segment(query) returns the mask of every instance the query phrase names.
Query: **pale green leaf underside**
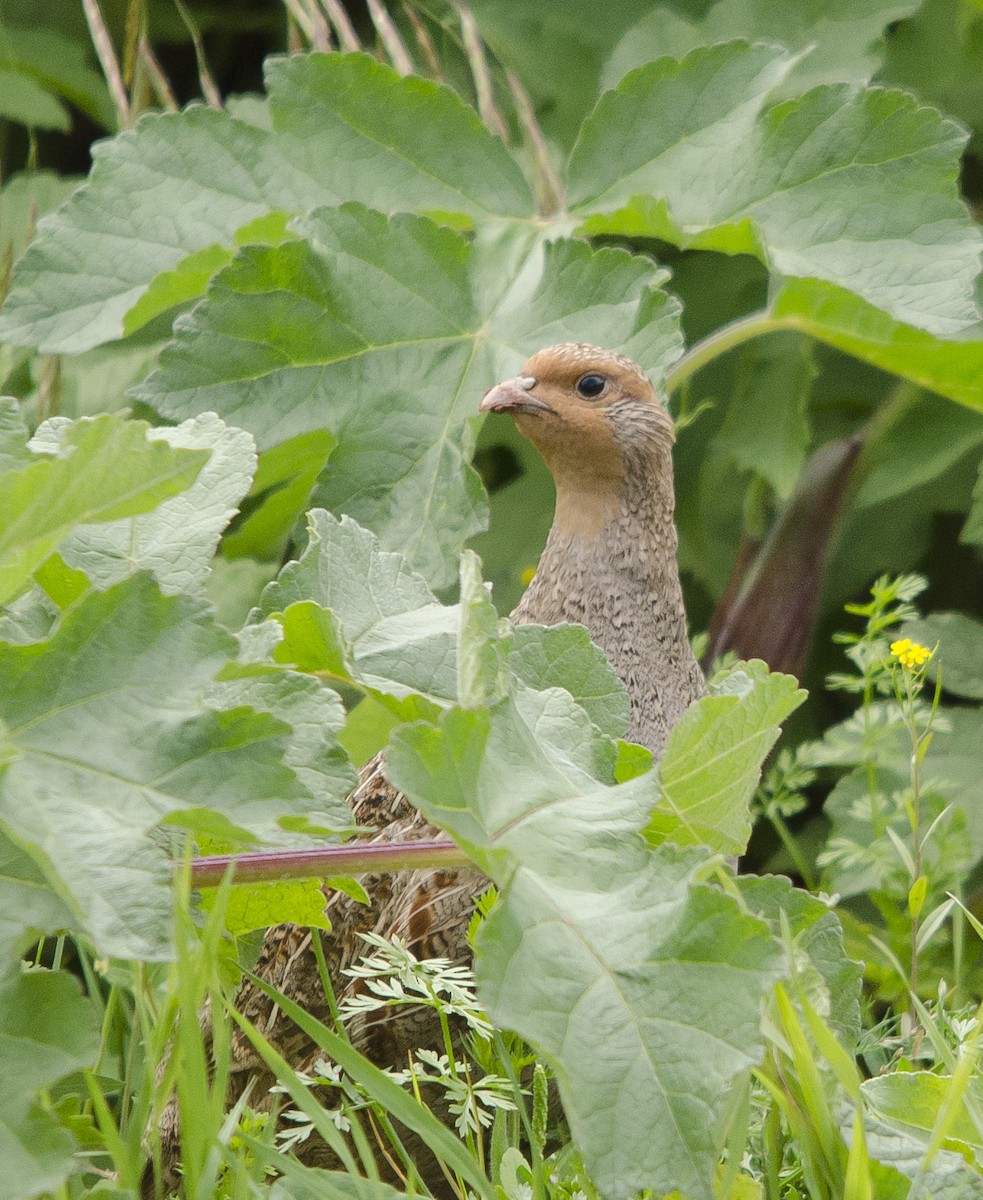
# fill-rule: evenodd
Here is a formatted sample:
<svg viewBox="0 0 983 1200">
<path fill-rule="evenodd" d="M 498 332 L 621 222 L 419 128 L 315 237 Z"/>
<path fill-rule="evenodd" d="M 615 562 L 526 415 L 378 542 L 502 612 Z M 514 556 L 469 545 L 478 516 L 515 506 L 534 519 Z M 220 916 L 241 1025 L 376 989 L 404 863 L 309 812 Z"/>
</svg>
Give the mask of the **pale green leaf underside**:
<svg viewBox="0 0 983 1200">
<path fill-rule="evenodd" d="M 56 1191 L 72 1169 L 74 1142 L 66 1130 L 36 1098 L 40 1089 L 51 1087 L 68 1074 L 93 1066 L 99 1049 L 99 1034 L 95 1010 L 82 995 L 77 979 L 64 972 L 40 971 L 22 974 L 16 968 L 0 981 L 0 1059 L 5 1065 L 0 1081 L 0 1160 L 4 1167 L 0 1181 L 0 1200 L 29 1200 L 42 1192 Z"/>
<path fill-rule="evenodd" d="M 937 335 L 949 336 L 972 327 L 981 317 L 974 293 L 983 242 L 958 194 L 956 184 L 965 131 L 906 94 L 881 90 L 855 91 L 844 85 L 820 86 L 799 99 L 765 109 L 769 95 L 795 61 L 775 47 L 733 42 L 692 51 L 684 60 L 663 59 L 634 71 L 603 98 L 585 123 L 570 161 L 570 203 L 589 231 L 665 238 L 685 246 L 758 254 L 779 277 L 815 279 L 846 288 L 897 319 Z"/>
<path fill-rule="evenodd" d="M 759 996 L 778 968 L 777 948 L 763 928 L 720 892 L 696 883 L 700 851 L 644 850 L 637 836 L 658 793 L 652 774 L 611 787 L 614 759 L 608 744 L 561 694 L 520 691 L 488 712 L 451 710 L 439 726 L 410 725 L 393 736 L 387 771 L 431 819 L 454 833 L 502 888 L 498 904 L 479 934 L 477 968 L 483 999 L 494 1019 L 529 1038 L 555 1062 L 567 1116 L 594 1179 L 605 1194 L 622 1198 L 644 1186 L 708 1197 L 717 1156 L 716 1127 L 728 1082 L 757 1058 Z"/>
<path fill-rule="evenodd" d="M 477 476 L 468 464 L 479 398 L 491 384 L 516 372 L 528 354 L 553 341 L 580 340 L 623 347 L 658 376 L 681 351 L 677 305 L 655 286 L 661 279 L 649 260 L 617 250 L 591 251 L 583 242 L 563 241 L 539 248 L 534 234 L 469 242 L 423 217 L 401 215 L 391 219 L 357 204 L 317 211 L 298 225 L 308 240 L 244 249 L 216 278 L 206 299 L 178 323 L 177 339 L 161 356 L 161 367 L 134 393 L 170 417 L 183 418 L 210 410 L 253 433 L 261 449 L 322 427 L 338 440 L 314 496 L 315 504 L 348 513 L 379 536 L 384 548 L 400 551 L 437 586 L 452 582 L 460 545 L 485 525 L 485 500 Z"/>
<path fill-rule="evenodd" d="M 0 476 L 0 512 L 4 513 L 0 533 L 0 602 L 12 597 L 77 524 L 103 522 L 143 513 L 188 488 L 208 458 L 207 451 L 173 448 L 160 439 L 148 438 L 148 425 L 108 415 L 65 426 L 59 456 L 43 456 Z"/>
<path fill-rule="evenodd" d="M 17 270 L 17 282 L 0 321 L 3 338 L 56 351 L 76 352 L 121 336 L 126 316 L 158 273 L 173 270 L 185 256 L 210 246 L 230 246 L 237 230 L 274 209 L 297 213 L 344 200 L 361 200 L 384 210 L 442 209 L 470 214 L 528 215 L 532 205 L 528 187 L 503 145 L 482 126 L 476 114 L 448 90 L 420 79 L 405 79 L 364 55 L 313 55 L 271 59 L 266 66 L 273 130 L 236 120 L 228 114 L 195 106 L 180 114 L 148 115 L 136 129 L 95 146 L 91 180 L 60 212 L 46 220 Z"/>
<path fill-rule="evenodd" d="M 317 682 L 261 667 L 245 678 L 214 684 L 215 676 L 236 656 L 236 641 L 216 625 L 203 601 L 163 596 L 145 572 L 103 592 L 93 592 L 71 607 L 49 639 L 26 646 L 0 645 L 0 718 L 6 727 L 13 759 L 0 779 L 0 827 L 34 859 L 100 953 L 151 959 L 167 956 L 171 927 L 171 868 L 165 844 L 149 836 L 163 820 L 242 842 L 253 834 L 276 837 L 280 818 L 305 815 L 330 825 L 330 809 L 348 790 L 353 779 L 332 737 L 342 718 L 337 700 L 329 694 L 320 702 Z"/>
<path fill-rule="evenodd" d="M 136 517 L 77 528 L 61 546 L 61 555 L 69 566 L 84 572 L 95 586 L 105 588 L 140 570 L 151 570 L 166 594 L 201 592 L 208 575 L 219 537 L 237 511 L 239 502 L 248 490 L 257 461 L 252 438 L 244 431 L 229 427 L 212 414 L 205 414 L 175 428 L 150 429 L 147 440 L 182 449 L 209 451 L 210 457 L 195 481 L 184 492 L 157 505 L 152 511 Z M 35 437 L 34 445 L 45 431 L 43 426 Z"/>
</svg>

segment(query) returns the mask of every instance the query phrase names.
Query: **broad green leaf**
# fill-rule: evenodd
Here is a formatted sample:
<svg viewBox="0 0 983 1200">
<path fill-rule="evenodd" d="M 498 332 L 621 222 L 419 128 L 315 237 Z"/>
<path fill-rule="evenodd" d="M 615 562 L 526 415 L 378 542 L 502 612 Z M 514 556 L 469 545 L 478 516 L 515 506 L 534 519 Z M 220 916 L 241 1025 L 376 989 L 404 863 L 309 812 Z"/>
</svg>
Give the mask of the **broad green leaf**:
<svg viewBox="0 0 983 1200">
<path fill-rule="evenodd" d="M 56 216 L 46 221 L 20 264 L 0 322 L 0 337 L 46 350 L 76 352 L 122 336 L 127 315 L 159 273 L 174 271 L 186 256 L 210 247 L 231 245 L 237 230 L 274 210 L 299 213 L 327 204 L 357 199 L 386 210 L 443 209 L 470 214 L 529 215 L 532 203 L 526 183 L 503 145 L 482 126 L 476 114 L 448 90 L 421 79 L 404 78 L 365 55 L 330 54 L 269 59 L 266 69 L 273 129 L 266 130 L 211 109 L 193 107 L 182 113 L 146 116 L 135 129 L 96 146 L 90 180 Z M 184 275 L 180 299 L 188 298 L 189 276 Z"/>
<path fill-rule="evenodd" d="M 953 340 L 934 337 L 920 329 L 896 320 L 842 288 L 816 280 L 799 279 L 785 282 L 774 297 L 769 311 L 783 326 L 798 329 L 855 357 L 976 409 L 983 409 L 983 326 L 975 325 Z"/>
<path fill-rule="evenodd" d="M 805 338 L 791 334 L 780 334 L 756 340 L 743 350 L 737 387 L 729 399 L 725 420 L 715 440 L 715 448 L 731 456 L 740 468 L 763 476 L 782 500 L 790 497 L 799 479 L 809 445 L 810 431 L 806 412 L 812 386 L 818 372 L 811 347 Z"/>
<path fill-rule="evenodd" d="M 979 546 L 983 546 L 983 462 L 981 462 L 978 476 L 973 491 L 970 512 L 961 535 L 962 541 Z"/>
<path fill-rule="evenodd" d="M 0 980 L 0 1057 L 5 1065 L 0 1082 L 0 1159 L 5 1167 L 0 1178 L 0 1200 L 29 1200 L 41 1193 L 57 1191 L 73 1170 L 73 1143 L 69 1134 L 38 1099 L 38 1091 L 51 1087 L 68 1074 L 93 1065 L 100 1048 L 97 1014 L 90 1001 L 82 996 L 78 981 L 65 972 L 38 971 L 23 973 L 14 970 Z"/>
<path fill-rule="evenodd" d="M 14 397 L 0 396 L 0 473 L 19 468 L 33 461 L 33 457 L 27 445 L 28 433 L 18 401 Z"/>
<path fill-rule="evenodd" d="M 941 1109 L 953 1084 L 951 1077 L 920 1071 L 892 1073 L 866 1080 L 862 1086 L 865 1099 L 878 1118 L 894 1126 L 905 1128 L 921 1136 L 926 1143 L 933 1132 Z M 983 1134 L 967 1111 L 964 1103 L 960 1103 L 954 1115 L 947 1135 L 971 1147 L 983 1155 Z M 979 1110 L 983 1105 L 983 1082 L 977 1077 L 970 1080 L 969 1089 L 973 1104 Z"/>
<path fill-rule="evenodd" d="M 440 605 L 423 579 L 400 554 L 380 550 L 377 539 L 346 516 L 338 519 L 320 509 L 308 514 L 308 545 L 298 562 L 288 564 L 262 594 L 261 611 L 266 615 L 282 613 L 290 638 L 286 650 L 302 659 L 299 664 L 333 671 L 350 656 L 358 681 L 371 688 L 400 697 L 414 692 L 445 701 L 455 699 L 457 684 L 456 641 L 458 618 L 457 609 Z M 329 618 L 320 618 L 305 601 L 330 611 Z"/>
<path fill-rule="evenodd" d="M 219 710 L 230 710 L 245 706 L 264 713 L 285 725 L 283 760 L 307 790 L 309 800 L 294 813 L 278 817 L 277 824 L 287 831 L 324 834 L 347 830 L 351 824 L 351 812 L 346 799 L 357 782 L 355 772 L 336 739 L 345 719 L 344 709 L 336 694 L 304 675 L 243 661 L 238 668 L 229 667 L 207 693 L 208 705 Z M 276 832 L 276 828 L 268 823 L 263 831 L 266 841 L 285 841 Z"/>
<path fill-rule="evenodd" d="M 482 580 L 480 559 L 470 551 L 465 551 L 461 556 L 458 642 L 457 647 L 457 682 L 456 697 L 463 707 L 476 707 L 494 702 L 507 694 L 509 685 L 509 656 L 512 640 L 512 630 L 509 622 L 499 616 L 491 600 L 490 589 Z"/>
<path fill-rule="evenodd" d="M 199 298 L 205 291 L 212 276 L 232 260 L 233 247 L 216 244 L 206 247 L 187 256 L 171 271 L 166 271 L 156 276 L 143 296 L 127 313 L 124 323 L 124 335 L 133 334 L 161 314 L 171 312 Z M 233 239 L 235 246 L 250 244 L 276 244 L 294 237 L 287 228 L 292 214 L 274 210 L 236 229 Z"/>
<path fill-rule="evenodd" d="M 890 86 L 898 86 L 914 92 L 923 100 L 960 119 L 973 130 L 973 152 L 978 153 L 980 136 L 983 132 L 983 12 L 977 0 L 924 0 L 912 14 L 893 29 L 887 43 L 886 63 L 879 79 Z"/>
<path fill-rule="evenodd" d="M 24 172 L 13 174 L 0 188 L 0 252 L 5 254 L 9 251 L 12 261 L 20 256 L 36 226 L 38 218 L 62 203 L 80 182 L 73 177 L 62 177 L 50 171 Z"/>
<path fill-rule="evenodd" d="M 495 643 L 487 658 L 497 679 L 503 651 L 508 654 L 507 670 L 535 692 L 563 688 L 600 732 L 615 736 L 624 731 L 628 709 L 627 695 L 602 650 L 591 644 L 586 630 L 579 626 L 516 625 L 510 632 L 499 625 L 472 563 L 468 570 L 472 613 L 480 616 L 474 625 L 458 606 L 441 606 L 423 579 L 402 556 L 381 549 L 377 539 L 346 516 L 339 519 L 319 509 L 308 513 L 308 545 L 298 561 L 288 564 L 264 591 L 255 617 L 274 614 L 284 634 L 271 653 L 279 661 L 369 688 L 371 698 L 422 699 L 442 706 L 459 701 L 461 658 L 481 660 L 483 639 Z M 392 723 L 391 711 L 372 722 L 371 740 L 388 733 Z"/>
<path fill-rule="evenodd" d="M 148 425 L 105 415 L 90 421 L 77 422 L 65 431 L 58 457 L 44 457 L 0 476 L 0 509 L 5 515 L 0 533 L 0 602 L 13 596 L 28 580 L 32 572 L 52 553 L 77 524 L 113 520 L 149 511 L 162 501 L 185 490 L 195 479 L 208 456 L 205 451 L 174 449 L 161 441 L 148 438 Z"/>
<path fill-rule="evenodd" d="M 104 77 L 95 65 L 86 41 L 69 29 L 60 27 L 67 15 L 61 5 L 41 15 L 34 10 L 20 13 L 20 19 L 7 5 L 3 15 L 2 38 L 0 42 L 0 63 L 20 71 L 33 78 L 51 92 L 69 102 L 105 128 L 112 128 L 115 122 L 114 109 Z"/>
<path fill-rule="evenodd" d="M 711 681 L 709 696 L 691 705 L 671 732 L 659 766 L 660 799 L 644 832 L 653 845 L 668 839 L 680 845 L 705 844 L 729 854 L 743 852 L 751 831 L 750 802 L 758 783 L 762 763 L 779 735 L 781 722 L 807 697 L 792 676 L 768 672 L 766 665 L 758 660 L 739 664 Z"/>
<path fill-rule="evenodd" d="M 958 1114 L 954 1135 L 926 1166 L 925 1159 L 930 1133 L 919 1127 L 928 1119 L 932 1104 L 941 1107 L 942 1094 L 950 1084 L 949 1079 L 924 1072 L 903 1073 L 896 1072 L 863 1082 L 862 1087 L 865 1100 L 869 1100 L 871 1111 L 865 1114 L 865 1140 L 870 1158 L 899 1173 L 909 1181 L 919 1180 L 919 1192 L 931 1200 L 973 1200 L 980 1195 L 979 1170 L 970 1147 L 979 1145 L 979 1132 L 967 1142 L 960 1136 L 970 1123 L 962 1112 Z M 910 1196 L 910 1184 L 908 1190 L 896 1193 L 899 1198 Z M 906 1112 L 901 1109 L 902 1098 L 910 1106 Z M 879 1110 L 882 1102 L 887 1111 L 883 1116 Z M 874 1193 L 880 1199 L 881 1189 Z"/>
<path fill-rule="evenodd" d="M 51 932 L 74 931 L 76 924 L 73 912 L 52 887 L 37 863 L 0 831 L 0 964 L 0 971 L 6 970 L 8 962 L 15 961 L 38 936 Z M 4 752 L 0 740 L 0 768 Z"/>
<path fill-rule="evenodd" d="M 769 922 L 776 936 L 783 936 L 783 923 L 791 935 L 796 959 L 794 965 L 796 978 L 814 1009 L 834 1031 L 846 1049 L 854 1050 L 861 1027 L 860 1000 L 863 967 L 846 956 L 843 929 L 837 916 L 823 901 L 792 885 L 784 876 L 748 876 L 739 877 L 741 892 L 751 912 Z"/>
<path fill-rule="evenodd" d="M 105 588 L 143 569 L 152 572 L 165 593 L 194 592 L 203 588 L 220 535 L 236 512 L 238 504 L 249 487 L 256 462 L 253 440 L 245 431 L 229 427 L 212 414 L 205 414 L 174 428 L 150 429 L 146 439 L 176 448 L 211 452 L 209 458 L 192 485 L 180 494 L 159 504 L 151 513 L 93 526 L 81 524 L 62 545 L 61 554 L 68 566 L 84 572 L 95 586 Z M 40 428 L 31 445 L 57 452 L 71 427 L 53 422 Z"/>
<path fill-rule="evenodd" d="M 535 626 L 516 625 L 514 629 L 509 664 L 511 672 L 529 686 L 541 691 L 551 687 L 561 687 L 573 695 L 598 729 L 612 738 L 624 735 L 630 712 L 630 703 L 627 692 L 602 651 L 591 643 L 587 630 L 578 625 L 562 625 L 546 628 Z"/>
<path fill-rule="evenodd" d="M 618 4 L 599 5 L 593 0 L 539 0 L 534 4 L 516 4 L 510 0 L 475 0 L 470 5 L 482 35 L 496 55 L 516 73 L 537 103 L 537 116 L 549 136 L 566 148 L 574 142 L 580 122 L 596 101 L 602 65 L 621 36 L 650 6 L 652 0 L 619 0 Z"/>
<path fill-rule="evenodd" d="M 759 1009 L 761 998 L 779 969 L 777 946 L 758 921 L 741 913 L 734 899 L 697 881 L 702 855 L 665 845 L 652 852 L 637 837 L 655 797 L 652 774 L 611 787 L 611 752 L 564 692 L 520 692 L 489 710 L 450 710 L 437 726 L 419 724 L 396 731 L 387 757 L 388 775 L 432 820 L 450 831 L 500 887 L 499 901 L 478 934 L 476 964 L 480 993 L 493 1019 L 530 1039 L 554 1064 L 567 1117 L 594 1181 L 603 1195 L 626 1198 L 645 1186 L 658 1195 L 677 1187 L 695 1197 L 709 1197 L 719 1155 L 718 1128 L 728 1087 L 760 1056 Z"/>
<path fill-rule="evenodd" d="M 855 501 L 857 507 L 863 509 L 898 498 L 906 492 L 940 476 L 965 455 L 971 454 L 983 446 L 983 412 L 968 410 L 960 406 L 942 403 L 936 396 L 922 394 L 914 399 L 891 426 L 889 435 L 870 447 L 865 462 L 867 472 Z"/>
<path fill-rule="evenodd" d="M 317 928 L 331 929 L 325 914 L 325 897 L 318 880 L 281 880 L 265 883 L 241 885 L 232 888 L 223 907 L 223 926 L 233 937 L 285 922 Z M 207 912 L 212 909 L 217 888 L 203 888 L 201 900 L 202 906 Z"/>
<path fill-rule="evenodd" d="M 50 129 L 66 132 L 71 128 L 71 118 L 69 112 L 56 96 L 34 78 L 20 70 L 0 62 L 0 116 L 5 120 L 24 124 L 32 128 Z"/>
<path fill-rule="evenodd" d="M 313 496 L 317 505 L 348 513 L 378 534 L 385 549 L 400 549 L 436 585 L 450 585 L 461 545 L 485 522 L 485 500 L 469 461 L 480 395 L 493 383 L 514 373 L 529 354 L 552 341 L 585 340 L 622 347 L 658 375 L 681 352 L 677 305 L 655 286 L 666 278 L 648 260 L 611 249 L 593 252 L 581 242 L 561 241 L 542 247 L 534 236 L 503 247 L 499 238 L 470 245 L 463 237 L 424 218 L 404 215 L 388 220 L 380 213 L 353 204 L 319 211 L 299 225 L 309 241 L 243 249 L 216 278 L 205 301 L 179 323 L 178 339 L 161 355 L 161 368 L 133 393 L 173 419 L 213 410 L 253 433 L 261 450 L 325 426 L 338 442 Z"/>
<path fill-rule="evenodd" d="M 334 196 L 322 198 L 321 204 L 356 199 L 386 211 L 435 209 L 470 215 L 530 216 L 533 201 L 529 187 L 505 146 L 486 129 L 475 112 L 448 89 L 416 76 L 403 77 L 363 53 L 274 57 L 266 61 L 266 78 L 274 131 L 291 136 L 309 148 L 313 158 L 331 166 L 327 177 Z"/>
<path fill-rule="evenodd" d="M 679 59 L 695 48 L 737 38 L 777 43 L 795 52 L 803 52 L 782 92 L 802 94 L 815 85 L 840 82 L 863 84 L 876 72 L 885 55 L 883 34 L 888 26 L 918 9 L 918 0 L 800 0 L 794 5 L 775 0 L 719 0 L 703 13 L 689 11 L 687 6 L 661 5 L 646 13 L 623 37 L 606 65 L 603 78 L 606 87 L 614 86 L 628 71 L 667 54 Z"/>
<path fill-rule="evenodd" d="M 171 928 L 170 839 L 152 833 L 163 822 L 188 826 L 241 843 L 255 834 L 276 835 L 285 821 L 310 818 L 322 825 L 332 774 L 346 793 L 352 774 L 331 763 L 330 722 L 340 716 L 335 697 L 310 697 L 315 682 L 308 679 L 265 685 L 275 695 L 260 695 L 271 668 L 261 667 L 258 681 L 237 679 L 215 685 L 216 676 L 236 655 L 236 642 L 216 624 L 203 601 L 162 595 L 151 578 L 143 573 L 105 591 L 89 593 L 65 614 L 49 639 L 26 646 L 0 645 L 0 715 L 14 754 L 0 781 L 0 830 L 33 858 L 101 954 L 157 959 L 167 956 Z M 298 729 L 272 713 L 288 712 Z"/>
<path fill-rule="evenodd" d="M 822 87 L 763 112 L 768 93 L 786 75 L 794 60 L 772 47 L 733 42 L 694 51 L 680 62 L 666 58 L 633 72 L 613 91 L 605 94 L 582 130 L 570 162 L 570 202 L 587 232 L 661 238 L 686 246 L 757 254 L 780 277 L 818 279 L 850 290 L 896 319 L 944 337 L 960 333 L 980 321 L 973 287 L 980 271 L 981 238 L 956 192 L 956 178 L 965 136 L 961 128 L 900 92 L 872 90 L 856 92 L 841 84 Z"/>
<path fill-rule="evenodd" d="M 938 612 L 917 620 L 906 622 L 903 631 L 904 635 L 931 649 L 938 648 L 928 667 L 929 678 L 935 680 L 941 672 L 943 689 L 951 694 L 973 700 L 983 700 L 983 623 L 962 613 L 954 612 Z"/>
<path fill-rule="evenodd" d="M 222 555 L 232 559 L 247 556 L 284 559 L 284 549 L 297 521 L 309 506 L 308 499 L 317 476 L 337 442 L 326 429 L 319 429 L 279 444 L 261 454 L 250 492 L 240 505 L 240 514 L 226 531 L 222 544 Z"/>
</svg>

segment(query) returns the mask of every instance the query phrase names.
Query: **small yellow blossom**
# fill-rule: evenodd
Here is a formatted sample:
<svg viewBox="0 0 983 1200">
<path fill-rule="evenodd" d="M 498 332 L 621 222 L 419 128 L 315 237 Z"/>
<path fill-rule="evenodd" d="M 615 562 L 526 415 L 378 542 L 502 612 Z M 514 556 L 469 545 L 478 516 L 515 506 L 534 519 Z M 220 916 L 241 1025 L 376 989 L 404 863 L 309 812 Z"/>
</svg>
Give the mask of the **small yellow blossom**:
<svg viewBox="0 0 983 1200">
<path fill-rule="evenodd" d="M 891 654 L 905 667 L 914 668 L 922 666 L 932 655 L 932 651 L 907 637 L 893 642 L 890 647 Z"/>
<path fill-rule="evenodd" d="M 536 573 L 536 566 L 530 566 L 523 570 L 520 577 L 522 585 L 527 587 Z"/>
</svg>

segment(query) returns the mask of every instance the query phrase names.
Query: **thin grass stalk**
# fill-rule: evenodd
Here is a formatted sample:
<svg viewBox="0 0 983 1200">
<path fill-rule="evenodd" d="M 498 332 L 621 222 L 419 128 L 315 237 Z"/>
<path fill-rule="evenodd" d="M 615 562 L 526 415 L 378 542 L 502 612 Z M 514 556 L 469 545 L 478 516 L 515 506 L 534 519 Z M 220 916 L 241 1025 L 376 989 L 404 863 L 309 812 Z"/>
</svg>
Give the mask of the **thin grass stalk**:
<svg viewBox="0 0 983 1200">
<path fill-rule="evenodd" d="M 121 128 L 128 128 L 131 123 L 130 104 L 118 58 L 106 26 L 97 0 L 82 0 L 83 10 L 94 47 L 116 111 L 118 123 Z"/>
</svg>

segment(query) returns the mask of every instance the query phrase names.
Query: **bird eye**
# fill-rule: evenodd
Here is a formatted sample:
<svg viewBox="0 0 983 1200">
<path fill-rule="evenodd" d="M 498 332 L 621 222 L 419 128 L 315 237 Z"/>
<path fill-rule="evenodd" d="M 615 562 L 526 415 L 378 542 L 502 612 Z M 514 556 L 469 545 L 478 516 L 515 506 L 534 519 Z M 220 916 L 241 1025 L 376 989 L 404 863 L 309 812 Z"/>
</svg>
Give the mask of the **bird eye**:
<svg viewBox="0 0 983 1200">
<path fill-rule="evenodd" d="M 587 373 L 576 382 L 576 390 L 583 397 L 587 399 L 595 399 L 604 391 L 607 381 L 604 376 L 594 373 Z"/>
</svg>

